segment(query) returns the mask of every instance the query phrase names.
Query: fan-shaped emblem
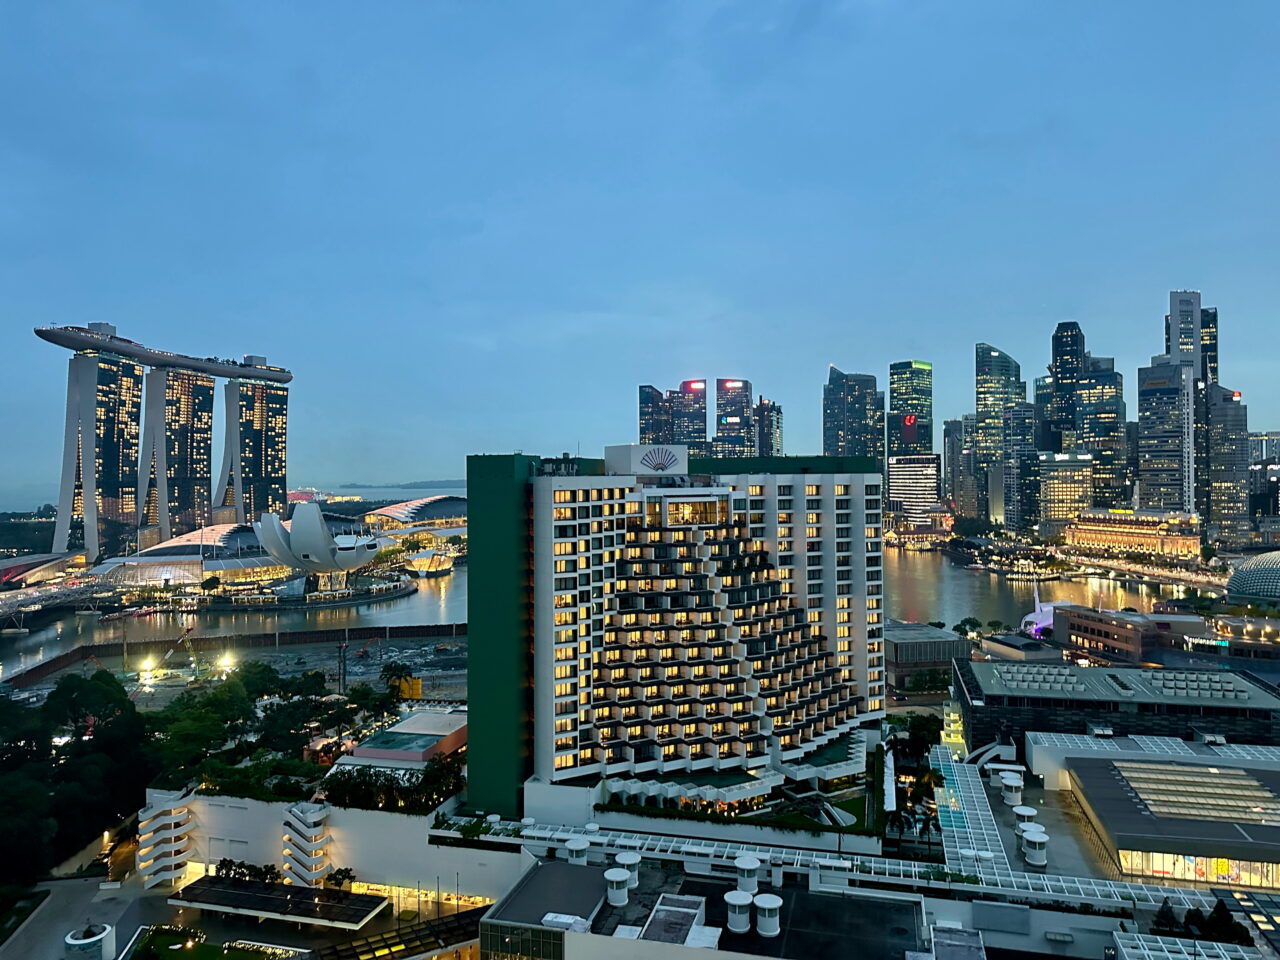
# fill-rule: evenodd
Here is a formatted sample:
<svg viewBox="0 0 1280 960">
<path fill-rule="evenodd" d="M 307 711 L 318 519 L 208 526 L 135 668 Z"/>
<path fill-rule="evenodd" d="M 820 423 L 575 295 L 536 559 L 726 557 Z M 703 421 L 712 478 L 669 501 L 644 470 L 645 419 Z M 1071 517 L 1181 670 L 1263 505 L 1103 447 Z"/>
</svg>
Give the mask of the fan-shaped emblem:
<svg viewBox="0 0 1280 960">
<path fill-rule="evenodd" d="M 658 472 L 664 472 L 677 463 L 677 455 L 671 450 L 664 448 L 656 448 L 648 451 L 643 455 L 640 462 L 643 466 Z"/>
</svg>

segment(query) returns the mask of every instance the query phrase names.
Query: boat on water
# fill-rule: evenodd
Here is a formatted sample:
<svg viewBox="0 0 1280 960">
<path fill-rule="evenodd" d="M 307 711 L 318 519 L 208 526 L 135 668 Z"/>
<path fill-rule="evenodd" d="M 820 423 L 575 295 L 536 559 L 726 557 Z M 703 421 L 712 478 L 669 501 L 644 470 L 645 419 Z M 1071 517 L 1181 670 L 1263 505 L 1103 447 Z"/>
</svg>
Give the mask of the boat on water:
<svg viewBox="0 0 1280 960">
<path fill-rule="evenodd" d="M 98 618 L 98 623 L 106 623 L 128 618 L 133 617 L 138 608 L 134 607 L 130 607 L 124 609 L 103 615 Z"/>
<path fill-rule="evenodd" d="M 1011 571 L 1005 574 L 1005 578 L 1011 582 L 1036 582 L 1034 583 L 1053 581 L 1061 579 L 1059 574 L 1045 571 L 1022 571 Z"/>
<path fill-rule="evenodd" d="M 972 563 L 964 566 L 964 569 L 979 572 L 986 572 L 990 569 L 986 565 L 979 563 Z"/>
</svg>

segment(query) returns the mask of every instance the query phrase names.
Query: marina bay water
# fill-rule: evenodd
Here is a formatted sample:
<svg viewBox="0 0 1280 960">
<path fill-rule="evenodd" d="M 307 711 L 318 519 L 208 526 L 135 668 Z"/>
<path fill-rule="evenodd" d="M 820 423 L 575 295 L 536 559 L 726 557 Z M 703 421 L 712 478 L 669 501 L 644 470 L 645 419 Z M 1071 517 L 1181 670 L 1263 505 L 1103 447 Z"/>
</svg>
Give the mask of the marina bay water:
<svg viewBox="0 0 1280 960">
<path fill-rule="evenodd" d="M 0 637 L 0 680 L 77 645 L 111 641 L 176 638 L 190 625 L 198 636 L 207 636 L 390 625 L 409 625 L 464 622 L 467 618 L 468 570 L 462 566 L 446 577 L 416 581 L 416 592 L 405 598 L 348 608 L 278 611 L 256 610 L 192 614 L 169 614 L 99 623 L 96 616 L 65 615 L 32 631 L 27 637 Z M 938 553 L 919 553 L 890 550 L 884 553 L 887 611 L 891 618 L 921 621 L 942 620 L 949 626 L 969 615 L 986 622 L 995 619 L 1014 625 L 1034 606 L 1032 583 L 1012 583 L 994 574 L 967 570 Z M 1162 594 L 1155 588 L 1127 588 L 1099 578 L 1079 581 L 1054 581 L 1040 584 L 1041 600 L 1070 601 L 1113 610 L 1129 606 L 1145 612 Z"/>
</svg>

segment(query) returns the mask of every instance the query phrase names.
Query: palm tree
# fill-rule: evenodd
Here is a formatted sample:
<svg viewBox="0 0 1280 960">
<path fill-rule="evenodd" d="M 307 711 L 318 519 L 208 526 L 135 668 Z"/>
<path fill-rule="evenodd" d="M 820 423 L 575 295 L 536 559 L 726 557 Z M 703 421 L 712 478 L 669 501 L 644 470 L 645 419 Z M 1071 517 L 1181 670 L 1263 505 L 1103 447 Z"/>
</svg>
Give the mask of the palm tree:
<svg viewBox="0 0 1280 960">
<path fill-rule="evenodd" d="M 892 830 L 896 831 L 900 845 L 904 833 L 914 829 L 914 816 L 910 809 L 900 806 L 886 815 L 885 826 L 886 831 Z"/>
<path fill-rule="evenodd" d="M 402 682 L 411 679 L 413 675 L 412 668 L 407 664 L 400 661 L 390 661 L 383 666 L 380 672 L 381 681 L 397 700 L 401 698 Z"/>
<path fill-rule="evenodd" d="M 920 819 L 918 825 L 918 833 L 921 839 L 925 840 L 927 844 L 932 845 L 932 834 L 936 833 L 940 835 L 941 831 L 938 816 L 934 813 L 925 813 Z"/>
<path fill-rule="evenodd" d="M 917 771 L 915 785 L 913 793 L 917 799 L 933 798 L 936 788 L 943 786 L 945 782 L 945 776 L 938 770 L 927 765 L 922 767 Z"/>
</svg>

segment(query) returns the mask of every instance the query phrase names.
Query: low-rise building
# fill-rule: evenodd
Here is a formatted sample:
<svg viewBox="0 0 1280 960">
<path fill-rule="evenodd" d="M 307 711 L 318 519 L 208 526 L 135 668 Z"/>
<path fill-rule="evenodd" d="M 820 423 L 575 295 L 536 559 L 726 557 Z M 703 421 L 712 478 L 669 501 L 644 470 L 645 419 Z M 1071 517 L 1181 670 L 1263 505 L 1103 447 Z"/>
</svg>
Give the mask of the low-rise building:
<svg viewBox="0 0 1280 960">
<path fill-rule="evenodd" d="M 1091 726 L 1105 726 L 1118 735 L 1155 735 L 1183 737 L 1200 728 L 1246 743 L 1280 745 L 1280 691 L 1246 672 L 1155 670 L 1119 667 L 1085 668 L 1060 664 L 974 662 L 953 660 L 955 694 L 959 705 L 965 742 L 971 750 L 1006 737 L 1019 746 L 1026 731 L 1086 733 Z"/>
<path fill-rule="evenodd" d="M 1053 663 L 1062 661 L 1063 655 L 1060 648 L 1044 641 L 1018 635 L 993 635 L 980 638 L 979 645 L 981 652 L 990 659 L 1023 662 L 1028 661 Z"/>
<path fill-rule="evenodd" d="M 1195 514 L 1146 509 L 1140 510 L 1114 508 L 1084 510 L 1065 527 L 1065 544 L 1078 552 L 1106 556 L 1121 556 L 1131 553 L 1149 554 L 1165 558 L 1193 560 L 1199 556 L 1201 544 L 1201 524 Z"/>
<path fill-rule="evenodd" d="M 887 679 L 892 686 L 899 690 L 920 689 L 920 684 L 929 680 L 927 675 L 936 672 L 941 676 L 937 687 L 945 687 L 950 677 L 950 662 L 954 659 L 966 659 L 970 655 L 971 641 L 948 630 L 938 628 L 929 624 L 889 620 L 885 630 Z"/>
<path fill-rule="evenodd" d="M 1150 659 L 1149 654 L 1155 648 L 1172 646 L 1183 648 L 1187 637 L 1203 638 L 1209 635 L 1210 629 L 1201 617 L 1189 614 L 1144 614 L 1132 611 L 1097 610 L 1076 604 L 1059 604 L 1054 607 L 1054 639 L 1072 649 L 1106 662 L 1138 664 Z"/>
</svg>

